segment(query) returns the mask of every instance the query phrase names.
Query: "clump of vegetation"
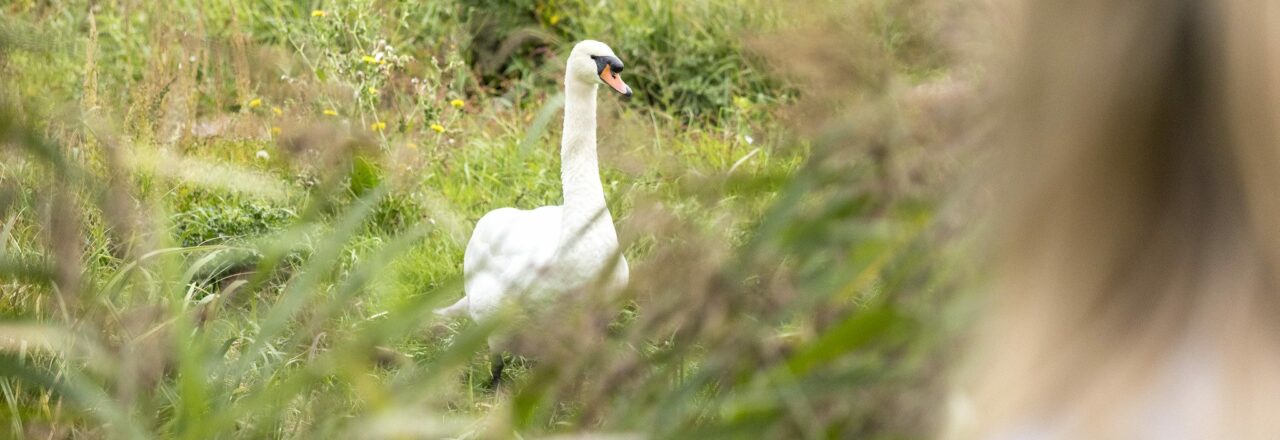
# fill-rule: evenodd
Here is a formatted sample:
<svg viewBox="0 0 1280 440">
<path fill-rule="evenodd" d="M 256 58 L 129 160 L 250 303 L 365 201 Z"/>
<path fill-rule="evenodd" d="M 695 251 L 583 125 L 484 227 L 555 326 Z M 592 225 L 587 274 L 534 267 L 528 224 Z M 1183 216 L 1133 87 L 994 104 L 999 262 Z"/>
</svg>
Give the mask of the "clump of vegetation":
<svg viewBox="0 0 1280 440">
<path fill-rule="evenodd" d="M 924 407 L 937 391 L 936 364 L 949 320 L 938 320 L 959 277 L 952 254 L 954 224 L 939 212 L 939 188 L 953 183 L 947 170 L 963 154 L 938 148 L 949 129 L 918 117 L 935 97 L 918 94 L 948 77 L 950 62 L 935 26 L 903 26 L 932 3 L 813 2 L 814 17 L 755 0 L 610 2 L 564 0 L 300 3 L 251 1 L 151 3 L 125 0 L 64 8 L 28 1 L 3 6 L 0 43 L 0 316 L 0 430 L 15 437 L 106 437 L 497 437 L 616 432 L 660 437 L 825 437 L 926 435 L 932 420 Z M 431 311 L 460 297 L 462 249 L 475 219 L 495 207 L 559 204 L 557 101 L 564 49 L 583 37 L 607 41 L 619 52 L 638 101 L 601 100 L 603 183 L 632 267 L 632 286 L 619 297 L 584 296 L 525 316 L 519 327 L 440 321 Z M 513 360 L 503 390 L 488 390 L 488 338 L 497 334 L 534 359 Z"/>
<path fill-rule="evenodd" d="M 196 190 L 180 193 L 177 206 L 187 208 L 176 213 L 172 220 L 174 236 L 178 245 L 189 247 L 211 244 L 219 244 L 234 240 L 260 236 L 283 227 L 296 218 L 296 214 L 287 208 L 276 207 L 259 200 L 244 200 L 234 196 L 207 191 Z"/>
<path fill-rule="evenodd" d="M 529 84 L 527 78 L 540 78 L 530 74 L 546 68 L 542 61 L 556 54 L 555 48 L 584 38 L 624 43 L 615 48 L 623 60 L 633 60 L 628 82 L 636 92 L 637 99 L 683 121 L 703 121 L 731 117 L 744 103 L 772 104 L 784 101 L 791 93 L 775 78 L 765 73 L 765 63 L 745 50 L 744 37 L 777 31 L 780 27 L 782 7 L 771 2 L 751 0 L 727 2 L 703 1 L 681 2 L 676 1 L 620 2 L 603 7 L 588 0 L 543 1 L 539 0 L 506 1 L 484 0 L 465 0 L 464 4 L 473 5 L 472 22 L 477 30 L 472 52 L 489 83 L 497 87 L 509 86 L 503 83 L 525 81 L 524 87 L 549 87 L 559 78 L 555 76 Z"/>
</svg>

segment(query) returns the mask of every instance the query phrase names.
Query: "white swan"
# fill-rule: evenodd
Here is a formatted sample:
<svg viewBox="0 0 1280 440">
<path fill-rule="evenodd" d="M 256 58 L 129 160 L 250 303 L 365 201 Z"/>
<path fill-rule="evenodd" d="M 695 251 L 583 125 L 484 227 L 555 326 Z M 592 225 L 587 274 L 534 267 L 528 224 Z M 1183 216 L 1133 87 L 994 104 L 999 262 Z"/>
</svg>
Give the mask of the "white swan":
<svg viewBox="0 0 1280 440">
<path fill-rule="evenodd" d="M 630 269 L 619 251 L 617 234 L 606 204 L 598 166 L 596 142 L 596 99 L 598 86 L 602 83 L 629 98 L 633 93 L 620 77 L 623 65 L 608 45 L 588 39 L 575 45 L 569 56 L 566 69 L 563 136 L 561 144 L 561 176 L 564 200 L 562 206 L 545 206 L 530 210 L 502 208 L 491 211 L 479 220 L 466 248 L 464 258 L 464 297 L 454 304 L 436 312 L 446 316 L 457 316 L 465 312 L 478 322 L 491 317 L 506 300 L 516 297 L 548 298 L 603 281 L 602 287 L 607 290 L 622 289 L 627 283 Z"/>
</svg>

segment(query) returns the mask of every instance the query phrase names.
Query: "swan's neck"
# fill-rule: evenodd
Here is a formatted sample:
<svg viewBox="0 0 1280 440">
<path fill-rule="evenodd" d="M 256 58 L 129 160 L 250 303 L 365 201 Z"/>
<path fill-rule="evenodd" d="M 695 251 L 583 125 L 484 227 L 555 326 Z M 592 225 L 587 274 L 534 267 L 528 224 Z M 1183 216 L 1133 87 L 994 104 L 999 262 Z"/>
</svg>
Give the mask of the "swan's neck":
<svg viewBox="0 0 1280 440">
<path fill-rule="evenodd" d="M 589 232 L 597 226 L 607 225 L 612 229 L 612 221 L 606 207 L 604 193 L 600 178 L 597 156 L 596 133 L 596 108 L 597 86 L 567 79 L 561 158 L 564 201 L 562 228 L 562 239 L 571 240 Z"/>
</svg>

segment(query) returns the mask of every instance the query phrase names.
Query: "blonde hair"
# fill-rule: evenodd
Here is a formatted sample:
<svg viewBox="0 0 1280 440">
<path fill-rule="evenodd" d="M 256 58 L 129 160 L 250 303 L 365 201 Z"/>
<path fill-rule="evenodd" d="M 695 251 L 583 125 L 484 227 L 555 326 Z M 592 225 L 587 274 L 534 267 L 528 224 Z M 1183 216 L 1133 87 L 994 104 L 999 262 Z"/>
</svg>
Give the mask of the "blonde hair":
<svg viewBox="0 0 1280 440">
<path fill-rule="evenodd" d="M 972 417 L 952 424 L 954 438 L 1044 436 L 1055 438 L 1161 437 L 1167 426 L 1188 437 L 1247 438 L 1280 436 L 1280 265 L 1280 73 L 1280 9 L 1244 1 L 1086 1 L 1028 3 L 1011 81 L 1000 117 L 1002 155 L 999 185 L 1007 202 L 993 228 L 996 253 L 990 296 L 961 385 L 972 404 Z"/>
</svg>

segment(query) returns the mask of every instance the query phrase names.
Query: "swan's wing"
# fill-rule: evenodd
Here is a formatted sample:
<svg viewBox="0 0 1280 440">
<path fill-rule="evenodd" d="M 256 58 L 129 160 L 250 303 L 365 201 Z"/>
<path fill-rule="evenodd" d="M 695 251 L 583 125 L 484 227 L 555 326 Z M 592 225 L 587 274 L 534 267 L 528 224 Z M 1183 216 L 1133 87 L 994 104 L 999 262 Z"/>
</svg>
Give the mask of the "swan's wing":
<svg viewBox="0 0 1280 440">
<path fill-rule="evenodd" d="M 464 268 L 466 293 L 470 302 L 473 316 L 477 314 L 477 309 L 493 309 L 504 296 L 525 290 L 552 262 L 559 242 L 561 209 L 557 206 L 527 210 L 504 208 L 491 211 L 478 222 L 466 249 L 464 257 Z"/>
<path fill-rule="evenodd" d="M 478 256 L 485 256 L 493 260 L 488 266 L 513 269 L 525 267 L 514 263 L 524 262 L 534 265 L 549 263 L 554 255 L 559 243 L 561 206 L 549 206 L 530 210 L 520 210 L 512 208 L 504 208 L 492 211 L 484 216 L 477 224 L 467 248 L 468 253 L 474 249 Z M 483 261 L 472 261 L 474 265 Z"/>
</svg>

